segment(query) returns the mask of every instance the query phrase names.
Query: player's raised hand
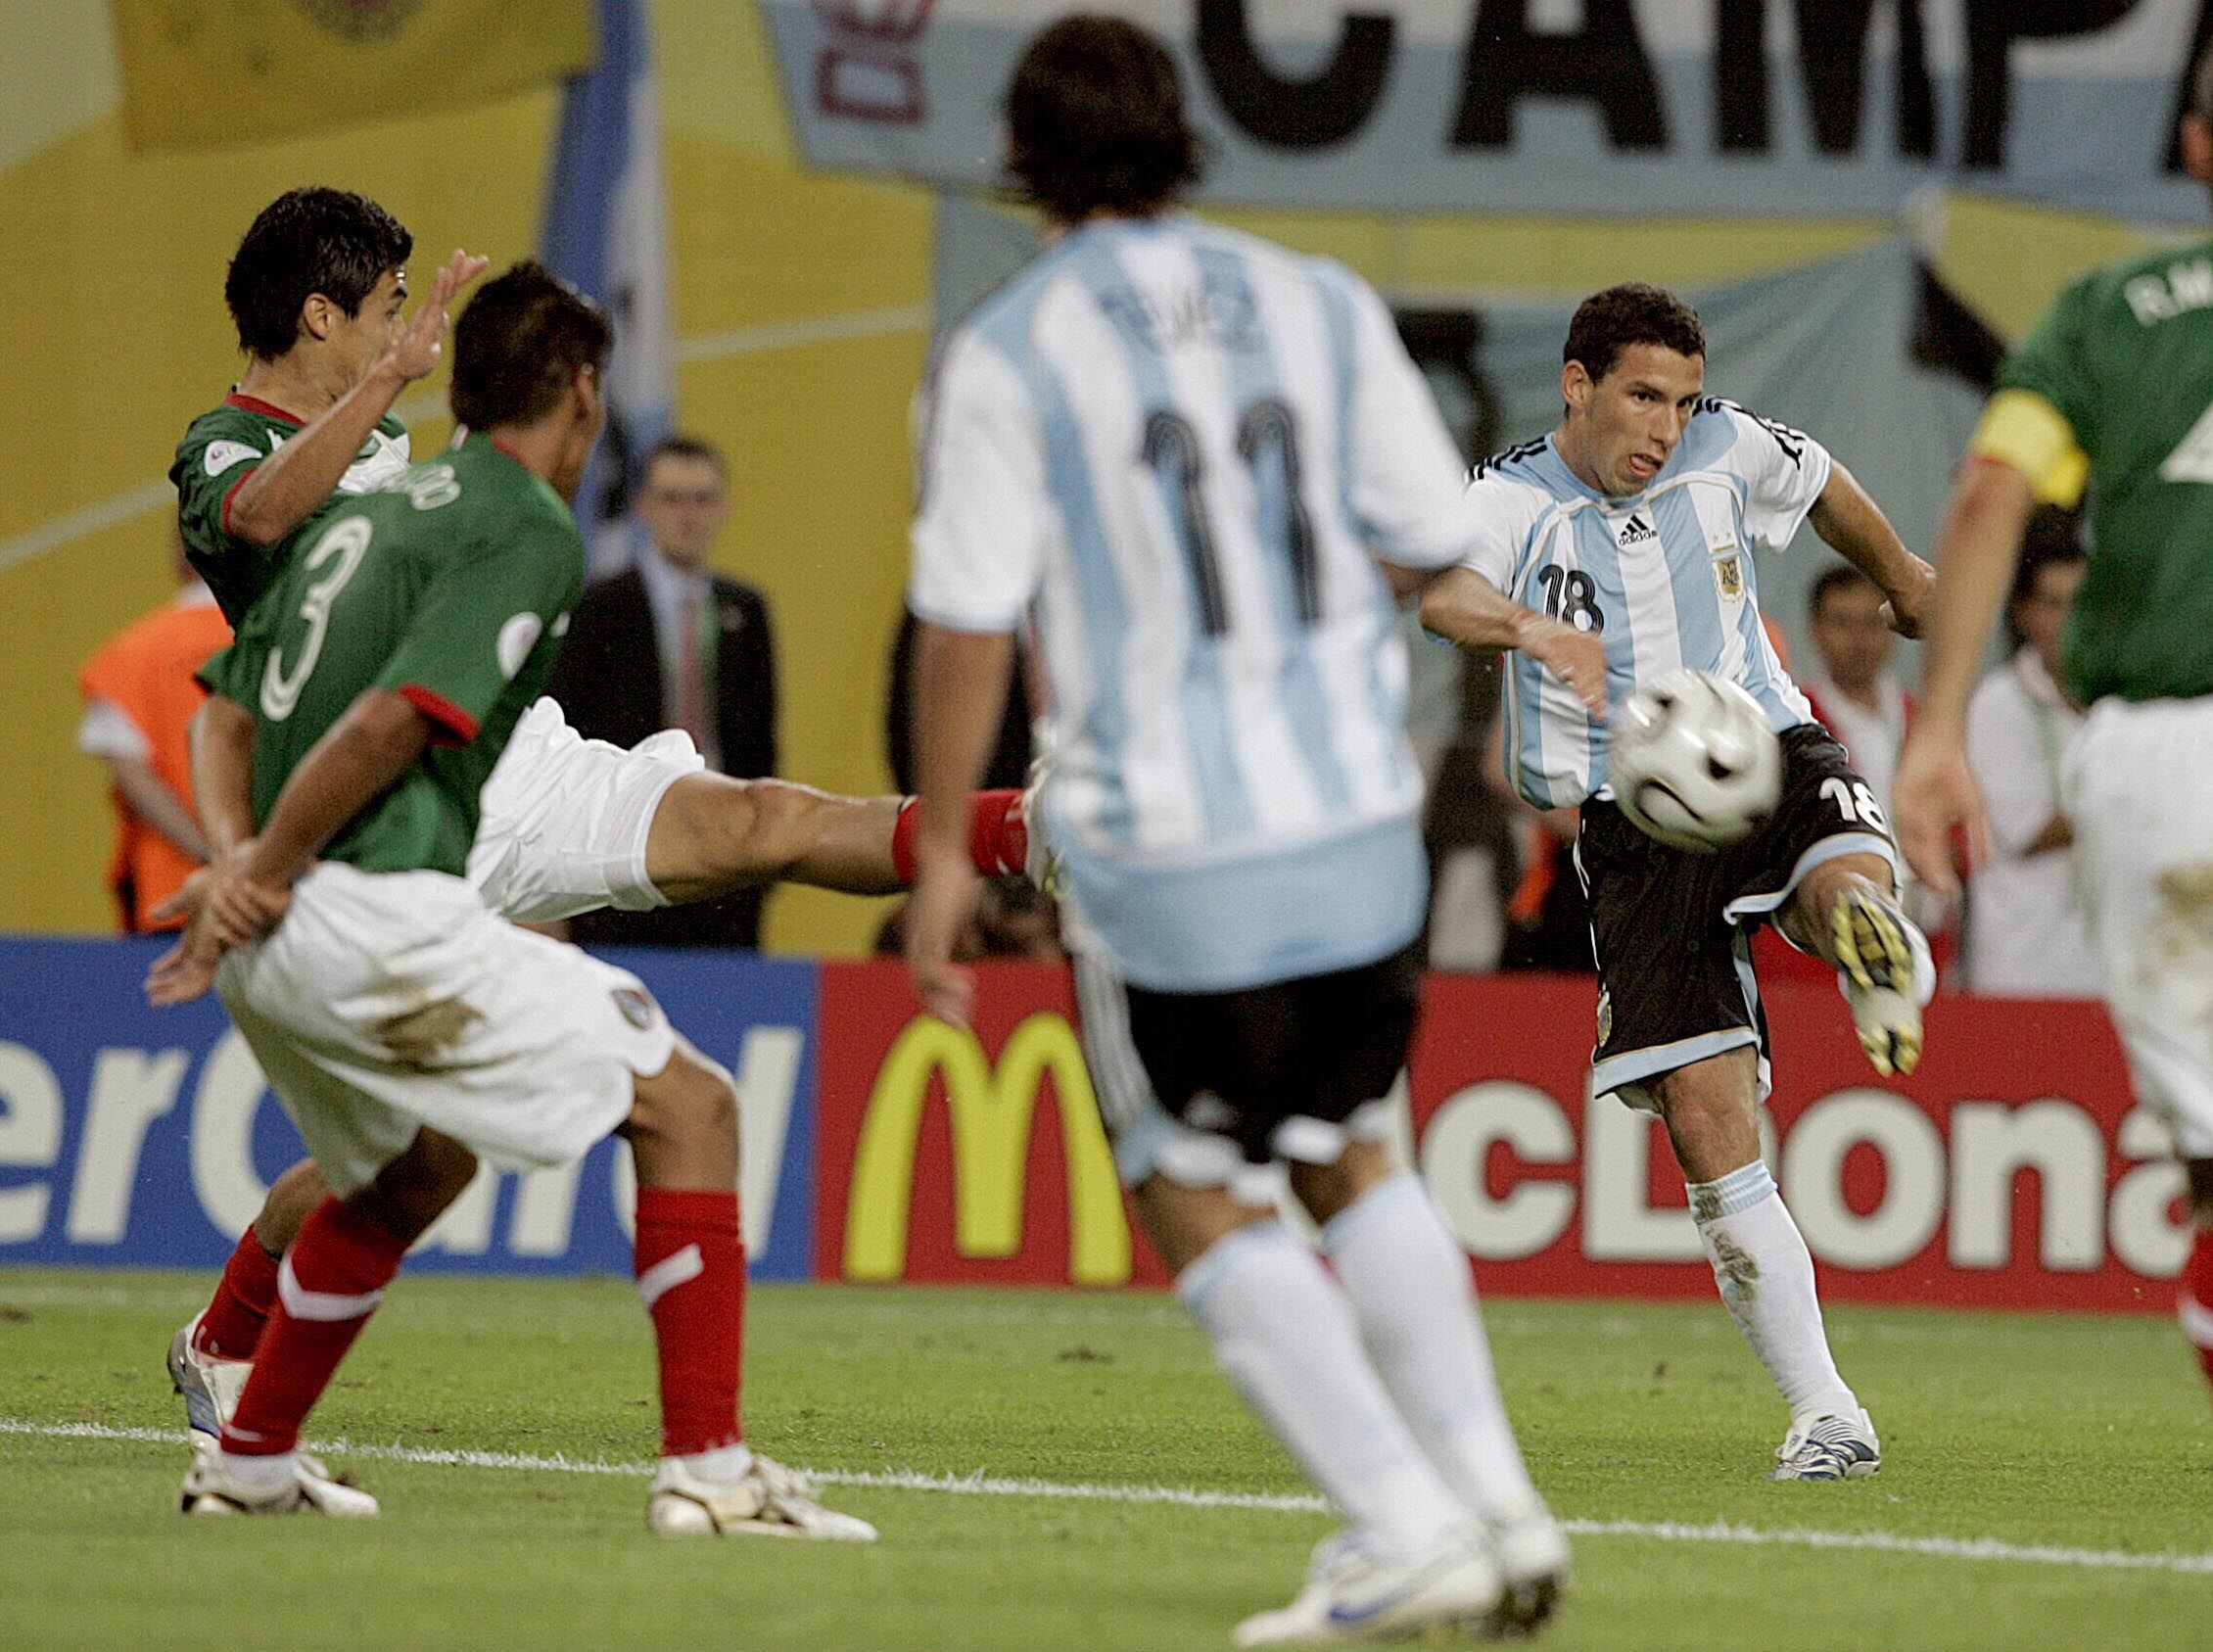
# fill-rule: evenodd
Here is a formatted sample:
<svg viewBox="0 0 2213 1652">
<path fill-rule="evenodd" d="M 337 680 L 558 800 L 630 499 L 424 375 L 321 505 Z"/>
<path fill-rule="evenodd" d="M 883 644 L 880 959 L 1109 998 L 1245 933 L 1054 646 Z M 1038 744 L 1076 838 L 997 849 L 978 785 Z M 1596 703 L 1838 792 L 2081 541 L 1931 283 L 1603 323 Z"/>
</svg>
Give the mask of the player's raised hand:
<svg viewBox="0 0 2213 1652">
<path fill-rule="evenodd" d="M 1596 633 L 1583 632 L 1557 621 L 1531 627 L 1521 646 L 1579 697 L 1592 719 L 1604 721 L 1608 710 L 1607 672 L 1604 642 Z"/>
<path fill-rule="evenodd" d="M 973 970 L 954 962 L 955 944 L 973 915 L 980 892 L 980 878 L 965 855 L 958 856 L 924 853 L 906 915 L 906 954 L 915 987 L 928 1013 L 956 1026 L 968 1026 L 974 996 Z"/>
<path fill-rule="evenodd" d="M 430 291 L 404 330 L 394 340 L 386 356 L 407 382 L 418 380 L 434 370 L 442 356 L 444 341 L 449 326 L 448 307 L 460 289 L 483 273 L 490 260 L 456 249 L 433 279 Z"/>
<path fill-rule="evenodd" d="M 1953 857 L 1954 827 L 1964 827 L 1970 869 L 1986 865 L 1991 858 L 1988 819 L 1959 738 L 1920 729 L 1907 738 L 1894 781 L 1892 815 L 1900 845 L 1915 874 L 1940 895 L 1955 900 L 1962 891 Z"/>
</svg>

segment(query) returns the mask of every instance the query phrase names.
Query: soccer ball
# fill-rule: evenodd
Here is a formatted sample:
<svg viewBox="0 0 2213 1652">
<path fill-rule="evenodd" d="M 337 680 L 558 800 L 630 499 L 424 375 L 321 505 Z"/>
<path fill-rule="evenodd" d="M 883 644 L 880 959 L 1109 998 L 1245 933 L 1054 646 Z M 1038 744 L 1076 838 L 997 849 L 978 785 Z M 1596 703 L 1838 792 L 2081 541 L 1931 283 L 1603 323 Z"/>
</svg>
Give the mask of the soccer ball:
<svg viewBox="0 0 2213 1652">
<path fill-rule="evenodd" d="M 1612 744 L 1610 779 L 1618 806 L 1633 825 L 1664 844 L 1693 852 L 1712 852 L 1744 839 L 1772 814 L 1781 793 L 1782 757 L 1779 739 L 1759 705 L 1741 686 L 1708 673 L 1684 670 L 1668 674 L 1631 695 L 1622 709 Z"/>
</svg>

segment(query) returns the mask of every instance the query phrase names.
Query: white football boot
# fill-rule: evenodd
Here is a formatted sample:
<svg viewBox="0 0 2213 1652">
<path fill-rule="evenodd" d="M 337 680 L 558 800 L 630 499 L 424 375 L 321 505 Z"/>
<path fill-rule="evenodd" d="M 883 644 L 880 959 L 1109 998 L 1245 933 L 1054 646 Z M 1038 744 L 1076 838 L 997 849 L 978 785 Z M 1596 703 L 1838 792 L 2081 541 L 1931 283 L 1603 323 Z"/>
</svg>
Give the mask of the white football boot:
<svg viewBox="0 0 2213 1652">
<path fill-rule="evenodd" d="M 1838 897 L 1831 914 L 1832 936 L 1837 952 L 1840 987 L 1851 1007 L 1858 1036 L 1869 1061 L 1880 1074 L 1910 1073 L 1919 1061 L 1922 1045 L 1922 1007 L 1933 994 L 1937 977 L 1927 941 L 1895 901 L 1870 889 L 1853 887 Z"/>
<path fill-rule="evenodd" d="M 183 1398 L 196 1456 L 213 1450 L 223 1426 L 230 1419 L 253 1368 L 252 1361 L 217 1357 L 197 1349 L 193 1343 L 204 1315 L 196 1314 L 171 1340 L 166 1364 L 174 1392 Z"/>
<path fill-rule="evenodd" d="M 1541 1502 L 1512 1518 L 1489 1526 L 1489 1541 L 1504 1585 L 1500 1601 L 1479 1627 L 1488 1638 L 1530 1635 L 1554 1614 L 1566 1587 L 1570 1550 L 1565 1533 Z"/>
<path fill-rule="evenodd" d="M 1832 1481 L 1863 1479 L 1876 1473 L 1881 1462 L 1879 1442 L 1867 1412 L 1862 1408 L 1850 1416 L 1835 1414 L 1816 1416 L 1793 1424 L 1776 1453 L 1778 1464 L 1766 1477 L 1778 1481 Z"/>
<path fill-rule="evenodd" d="M 1501 1601 L 1501 1573 L 1479 1527 L 1451 1531 L 1421 1552 L 1402 1558 L 1374 1553 L 1357 1532 L 1344 1531 L 1324 1539 L 1315 1549 L 1305 1587 L 1288 1607 L 1249 1617 L 1238 1626 L 1232 1638 L 1239 1647 L 1393 1639 L 1485 1616 Z"/>
<path fill-rule="evenodd" d="M 815 1500 L 812 1486 L 797 1473 L 755 1452 L 745 1474 L 731 1482 L 712 1482 L 692 1474 L 679 1458 L 662 1458 L 649 1492 L 647 1518 L 650 1531 L 663 1535 L 754 1534 L 871 1542 L 879 1534 L 865 1520 L 826 1509 Z"/>
<path fill-rule="evenodd" d="M 250 1487 L 228 1473 L 219 1452 L 211 1446 L 199 1455 L 183 1481 L 181 1506 L 183 1514 L 201 1516 L 312 1514 L 343 1518 L 369 1518 L 380 1513 L 376 1497 L 332 1478 L 310 1457 L 294 1455 L 291 1478 L 270 1488 Z"/>
</svg>

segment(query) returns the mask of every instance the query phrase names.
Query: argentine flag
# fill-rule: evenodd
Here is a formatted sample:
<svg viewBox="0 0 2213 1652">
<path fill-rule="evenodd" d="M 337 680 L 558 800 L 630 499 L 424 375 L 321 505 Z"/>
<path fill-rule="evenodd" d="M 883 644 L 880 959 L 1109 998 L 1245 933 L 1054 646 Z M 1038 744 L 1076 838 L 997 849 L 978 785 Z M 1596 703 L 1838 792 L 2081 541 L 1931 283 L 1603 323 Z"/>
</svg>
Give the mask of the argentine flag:
<svg viewBox="0 0 2213 1652">
<path fill-rule="evenodd" d="M 673 428 L 675 398 L 672 309 L 669 292 L 667 215 L 660 120 L 644 0 L 597 0 L 600 47 L 596 68 L 567 84 L 541 243 L 544 263 L 602 305 L 614 322 L 615 346 L 606 386 L 608 423 L 576 500 L 576 515 L 590 549 L 594 574 L 629 565 L 634 549 L 628 530 L 604 517 L 610 495 L 621 497 L 626 477 L 635 484 L 638 460 Z"/>
</svg>

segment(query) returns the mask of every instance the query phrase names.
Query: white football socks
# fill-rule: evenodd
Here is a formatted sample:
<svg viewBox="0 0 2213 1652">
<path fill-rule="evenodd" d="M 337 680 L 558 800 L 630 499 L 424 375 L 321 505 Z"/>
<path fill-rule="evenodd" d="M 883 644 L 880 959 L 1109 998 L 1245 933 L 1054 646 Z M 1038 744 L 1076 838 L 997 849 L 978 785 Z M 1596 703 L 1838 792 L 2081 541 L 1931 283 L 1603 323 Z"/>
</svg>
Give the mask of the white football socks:
<svg viewBox="0 0 2213 1652">
<path fill-rule="evenodd" d="M 1757 1159 L 1712 1182 L 1688 1184 L 1690 1206 L 1724 1304 L 1790 1409 L 1793 1421 L 1823 1414 L 1857 1415 L 1858 1401 L 1838 1372 L 1828 1345 L 1817 1298 L 1812 1257 L 1763 1160 Z"/>
<path fill-rule="evenodd" d="M 1316 1255 L 1280 1222 L 1272 1220 L 1239 1229 L 1218 1241 L 1180 1276 L 1175 1289 L 1207 1335 L 1220 1364 L 1248 1403 L 1321 1489 L 1379 1546 L 1403 1556 L 1426 1548 L 1467 1517 L 1411 1436 L 1366 1355 L 1349 1300 Z"/>
<path fill-rule="evenodd" d="M 1322 1243 L 1349 1298 L 1376 1368 L 1422 1449 L 1463 1505 L 1494 1524 L 1507 1524 L 1541 1506 L 1508 1421 L 1479 1313 L 1466 1253 L 1450 1233 L 1418 1176 L 1406 1170 L 1374 1187 L 1323 1226 Z"/>
</svg>

